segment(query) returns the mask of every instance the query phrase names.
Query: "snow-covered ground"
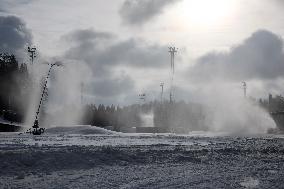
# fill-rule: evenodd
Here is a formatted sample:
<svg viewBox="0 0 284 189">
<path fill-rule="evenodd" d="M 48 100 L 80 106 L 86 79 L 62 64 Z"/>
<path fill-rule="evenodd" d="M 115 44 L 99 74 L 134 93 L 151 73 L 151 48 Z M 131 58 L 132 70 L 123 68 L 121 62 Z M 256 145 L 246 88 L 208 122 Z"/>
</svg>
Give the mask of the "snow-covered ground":
<svg viewBox="0 0 284 189">
<path fill-rule="evenodd" d="M 12 133 L 0 133 L 0 188 L 283 188 L 284 184 L 284 137 L 280 135 L 248 136 L 237 137 L 233 136 L 227 136 L 223 133 L 216 134 L 202 133 L 193 133 L 189 135 L 159 134 L 129 134 L 117 133 L 94 127 L 87 126 L 69 127 L 58 127 L 47 130 L 45 134 L 40 136 L 33 136 L 28 134 Z"/>
</svg>

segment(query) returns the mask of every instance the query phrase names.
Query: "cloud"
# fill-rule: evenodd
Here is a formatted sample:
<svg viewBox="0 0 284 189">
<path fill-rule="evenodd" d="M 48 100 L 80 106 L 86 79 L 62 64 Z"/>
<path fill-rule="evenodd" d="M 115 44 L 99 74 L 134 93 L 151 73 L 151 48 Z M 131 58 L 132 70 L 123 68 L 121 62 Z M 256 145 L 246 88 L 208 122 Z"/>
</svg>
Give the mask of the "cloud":
<svg viewBox="0 0 284 189">
<path fill-rule="evenodd" d="M 78 60 L 82 60 L 91 66 L 95 73 L 99 75 L 104 75 L 111 71 L 112 68 L 120 66 L 125 66 L 135 68 L 159 68 L 167 65 L 166 63 L 168 60 L 167 47 L 153 44 L 146 44 L 143 40 L 135 39 L 129 39 L 120 41 L 114 38 L 112 34 L 103 32 L 97 32 L 93 30 L 87 29 L 89 30 L 79 30 L 65 36 L 62 38 L 66 41 L 67 40 L 73 44 L 71 48 L 66 51 L 65 57 Z"/>
<path fill-rule="evenodd" d="M 125 0 L 122 6 L 119 11 L 120 14 L 126 24 L 134 25 L 138 25 L 143 24 L 158 15 L 161 14 L 166 6 L 173 4 L 180 1 L 181 0 Z"/>
<path fill-rule="evenodd" d="M 143 69 L 144 70 L 157 70 L 161 68 L 168 67 L 168 47 L 155 44 L 149 44 L 141 39 L 135 39 L 133 38 L 121 40 L 111 33 L 105 32 L 100 32 L 93 29 L 86 29 L 84 30 L 76 30 L 62 37 L 62 39 L 69 48 L 64 55 L 65 59 L 76 61 L 87 66 L 92 73 L 92 79 L 86 82 L 90 90 L 87 91 L 88 95 L 95 95 L 96 99 L 104 100 L 102 99 L 108 99 L 104 102 L 114 101 L 109 99 L 111 98 L 119 100 L 127 95 L 131 95 L 135 93 L 136 81 L 133 77 L 133 72 Z"/>
<path fill-rule="evenodd" d="M 2 7 L 0 9 L 0 13 L 3 12 L 1 13 L 6 13 L 6 9 Z"/>
<path fill-rule="evenodd" d="M 90 84 L 92 85 L 88 87 L 92 90 L 92 93 L 97 95 L 99 97 L 105 97 L 105 98 L 122 95 L 123 94 L 131 92 L 134 87 L 134 81 L 128 76 L 123 75 L 118 78 L 111 79 L 107 79 L 107 81 L 105 78 L 101 79 L 97 79 Z"/>
<path fill-rule="evenodd" d="M 168 59 L 167 48 L 166 46 L 152 45 L 147 44 L 141 40 L 133 39 L 129 39 L 124 41 L 119 42 L 112 45 L 104 51 L 98 59 L 100 62 L 105 63 L 110 65 L 119 64 L 123 64 L 131 67 L 146 68 L 159 68 L 165 66 Z"/>
<path fill-rule="evenodd" d="M 216 52 L 210 53 L 198 59 L 197 63 L 191 68 L 188 74 L 192 79 L 202 81 L 208 81 L 214 79 L 218 79 L 228 81 L 238 81 L 258 79 L 261 80 L 270 80 L 275 79 L 279 77 L 283 77 L 284 67 L 283 41 L 280 37 L 273 33 L 269 31 L 264 30 L 260 30 L 254 33 L 241 44 L 237 46 L 232 48 L 229 52 L 218 53 Z"/>
<path fill-rule="evenodd" d="M 23 51 L 24 53 L 24 48 L 26 44 L 30 44 L 32 41 L 32 37 L 31 30 L 27 29 L 26 25 L 23 20 L 17 17 L 13 16 L 0 16 L 0 52 L 12 53 L 17 55 L 22 54 Z"/>
<path fill-rule="evenodd" d="M 9 10 L 18 6 L 26 5 L 30 3 L 34 2 L 34 0 L 0 0 L 0 6 L 1 4 L 0 12 L 3 12 L 6 13 L 11 11 Z"/>
<path fill-rule="evenodd" d="M 275 3 L 277 3 L 277 5 L 284 5 L 284 4 L 283 0 L 274 0 Z M 270 2 L 270 1 L 269 0 L 269 2 Z"/>
<path fill-rule="evenodd" d="M 95 29 L 90 28 L 89 29 L 77 30 L 73 31 L 67 35 L 63 36 L 63 40 L 70 42 L 79 43 L 85 43 L 90 41 L 94 41 L 104 39 L 109 39 L 113 37 L 115 37 L 111 34 L 106 32 L 100 32 L 93 30 Z"/>
</svg>

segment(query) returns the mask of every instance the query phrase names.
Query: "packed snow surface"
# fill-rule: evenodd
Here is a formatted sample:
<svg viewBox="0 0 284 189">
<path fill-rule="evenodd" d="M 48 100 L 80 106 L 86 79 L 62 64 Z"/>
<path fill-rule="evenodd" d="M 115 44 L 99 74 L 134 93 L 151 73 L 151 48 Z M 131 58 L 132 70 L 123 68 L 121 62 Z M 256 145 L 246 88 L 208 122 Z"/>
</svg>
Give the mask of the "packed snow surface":
<svg viewBox="0 0 284 189">
<path fill-rule="evenodd" d="M 77 125 L 73 127 L 61 126 L 57 126 L 49 128 L 46 131 L 46 133 L 51 134 L 81 134 L 85 135 L 96 134 L 101 134 L 106 135 L 111 134 L 115 134 L 115 132 L 111 131 L 98 127 L 87 125 Z"/>
<path fill-rule="evenodd" d="M 0 133 L 0 188 L 282 188 L 284 184 L 284 137 L 280 135 L 242 136 L 228 136 L 223 133 L 192 133 L 188 135 L 162 134 L 128 134 L 118 133 L 90 126 L 74 127 L 56 127 L 48 129 L 44 135 L 38 136 L 16 133 Z"/>
</svg>

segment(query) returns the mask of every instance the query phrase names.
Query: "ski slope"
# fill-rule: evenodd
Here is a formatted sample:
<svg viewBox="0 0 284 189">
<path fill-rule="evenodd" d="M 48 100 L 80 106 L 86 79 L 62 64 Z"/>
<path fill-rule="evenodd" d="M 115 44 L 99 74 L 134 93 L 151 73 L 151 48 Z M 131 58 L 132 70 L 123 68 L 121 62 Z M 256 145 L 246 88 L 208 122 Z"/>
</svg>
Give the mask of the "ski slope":
<svg viewBox="0 0 284 189">
<path fill-rule="evenodd" d="M 38 136 L 16 133 L 0 133 L 0 188 L 281 188 L 284 184 L 284 139 L 282 135 L 244 136 L 227 136 L 223 134 L 201 133 L 186 135 L 162 134 L 124 134 L 89 126 L 78 126 L 74 127 L 55 127 L 47 130 L 44 135 Z"/>
</svg>

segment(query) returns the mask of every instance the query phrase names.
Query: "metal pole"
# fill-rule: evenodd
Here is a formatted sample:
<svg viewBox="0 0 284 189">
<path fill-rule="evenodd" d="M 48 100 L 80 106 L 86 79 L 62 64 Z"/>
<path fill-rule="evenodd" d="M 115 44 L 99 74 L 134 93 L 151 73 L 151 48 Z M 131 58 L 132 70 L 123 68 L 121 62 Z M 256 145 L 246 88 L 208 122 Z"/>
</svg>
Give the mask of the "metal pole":
<svg viewBox="0 0 284 189">
<path fill-rule="evenodd" d="M 177 48 L 175 47 L 169 47 L 169 51 L 171 58 L 170 56 L 171 60 L 171 80 L 170 95 L 170 102 L 173 102 L 173 93 L 174 77 L 175 67 L 174 63 L 175 64 L 174 60 L 175 56 L 175 53 L 177 53 Z"/>
<path fill-rule="evenodd" d="M 81 105 L 83 105 L 83 95 L 84 83 L 81 83 Z"/>
<path fill-rule="evenodd" d="M 31 62 L 33 65 L 34 58 L 36 57 L 35 52 L 36 54 L 36 48 L 34 47 L 32 48 L 28 47 L 28 53 L 30 53 Z"/>
<path fill-rule="evenodd" d="M 163 102 L 163 93 L 164 83 L 162 83 L 160 84 L 161 88 L 161 102 Z"/>
<path fill-rule="evenodd" d="M 145 104 L 146 100 L 146 94 L 144 92 L 143 94 L 139 94 L 140 100 L 143 100 Z"/>
<path fill-rule="evenodd" d="M 243 83 L 244 95 L 245 99 L 246 97 L 246 92 L 247 86 L 246 82 L 242 82 Z"/>
</svg>

